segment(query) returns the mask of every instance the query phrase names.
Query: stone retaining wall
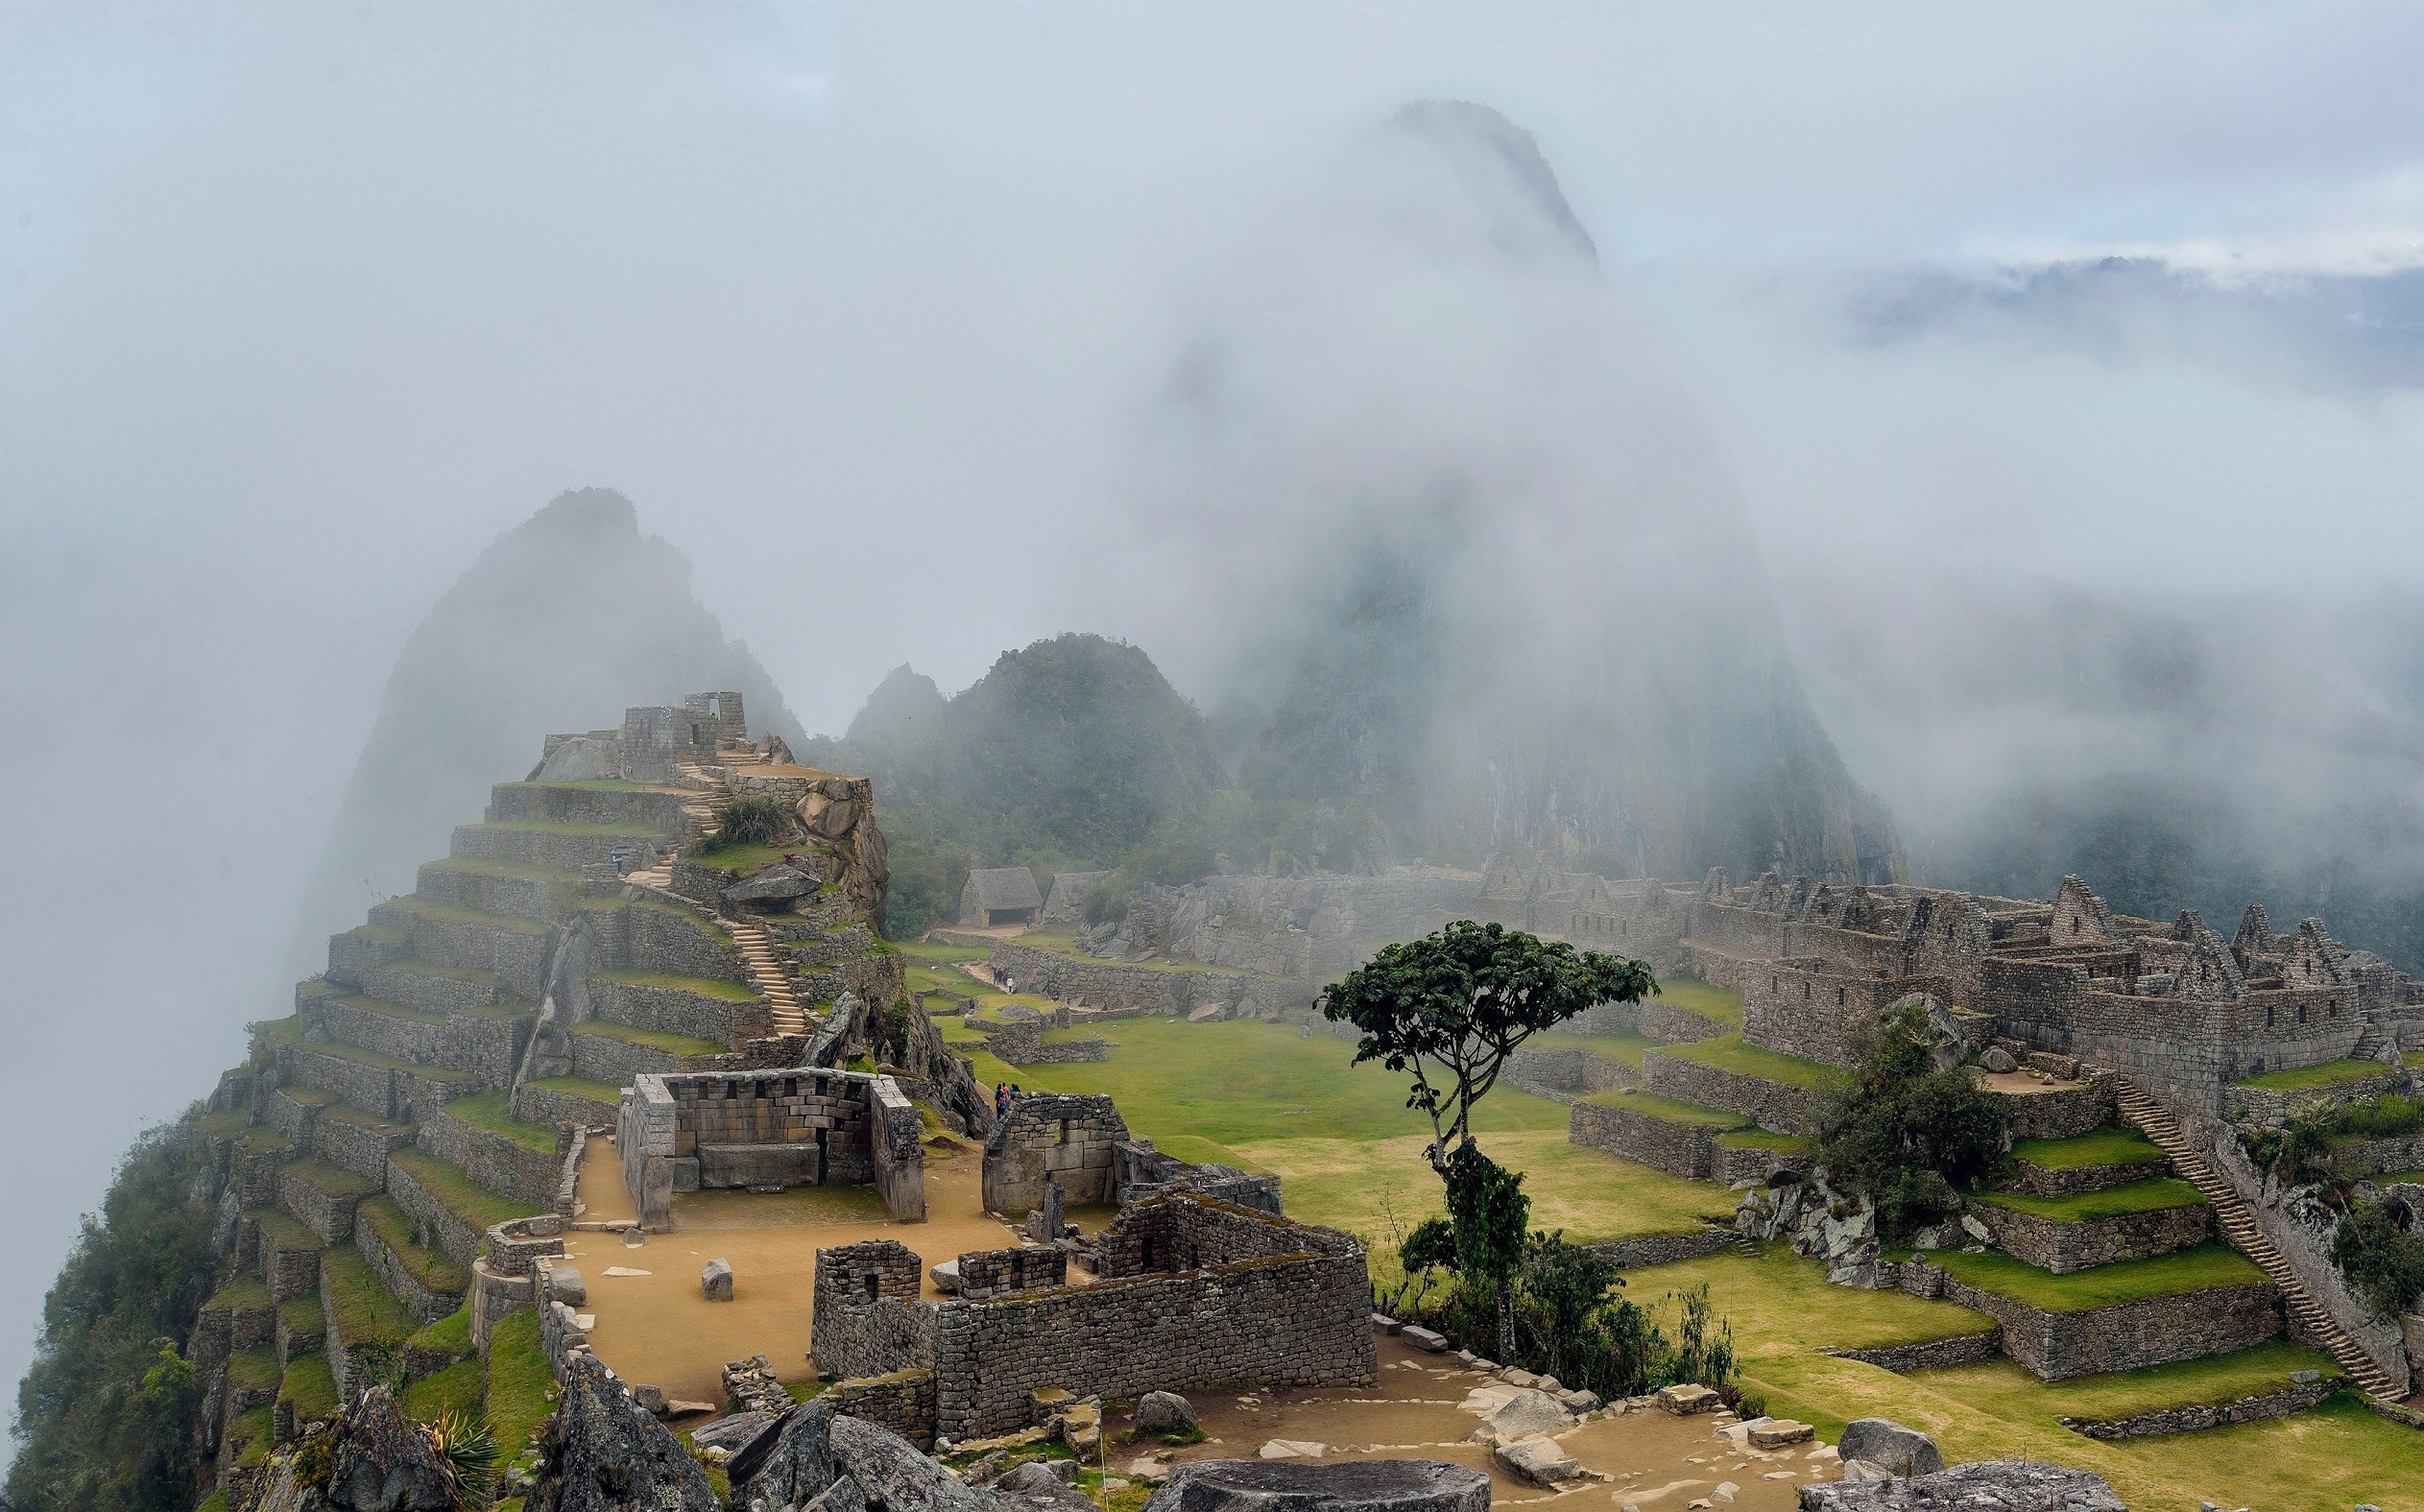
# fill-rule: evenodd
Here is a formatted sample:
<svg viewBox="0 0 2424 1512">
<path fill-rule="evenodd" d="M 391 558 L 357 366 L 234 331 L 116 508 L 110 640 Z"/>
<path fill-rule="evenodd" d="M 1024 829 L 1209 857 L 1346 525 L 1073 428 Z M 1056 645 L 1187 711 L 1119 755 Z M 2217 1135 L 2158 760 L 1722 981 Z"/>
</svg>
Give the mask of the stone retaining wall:
<svg viewBox="0 0 2424 1512">
<path fill-rule="evenodd" d="M 1676 1123 L 1603 1104 L 1577 1102 L 1570 1109 L 1569 1142 L 1608 1151 L 1669 1174 L 1695 1180 L 1709 1180 L 1716 1167 L 1716 1136 L 1722 1131 L 1704 1125 Z"/>
<path fill-rule="evenodd" d="M 2024 1160 L 2015 1160 L 2011 1189 L 2027 1194 L 2049 1197 L 2083 1195 L 2171 1174 L 2172 1167 L 2168 1158 L 2149 1162 L 2114 1165 L 2094 1165 L 2071 1168 L 2041 1167 Z"/>
<path fill-rule="evenodd" d="M 1576 1096 L 1621 1088 L 1641 1088 L 1642 1074 L 1622 1064 L 1584 1049 L 1523 1050 L 1519 1049 L 1508 1060 L 1504 1075 L 1511 1084 L 1536 1094 L 1570 1102 Z"/>
<path fill-rule="evenodd" d="M 1204 1005 L 1218 1006 L 1230 1017 L 1271 1017 L 1288 1010 L 1311 1007 L 1317 993 L 1311 982 L 1235 972 L 1167 969 L 1083 959 L 1004 941 L 988 941 L 989 962 L 997 973 L 1006 970 L 1019 983 L 1020 992 L 1109 1008 L 1135 1007 L 1150 1013 L 1186 1017 Z"/>
<path fill-rule="evenodd" d="M 2063 1427 L 2083 1436 L 2106 1441 L 2195 1431 L 2290 1415 L 2313 1408 L 2343 1388 L 2343 1381 L 2333 1380 L 2290 1384 L 2268 1393 L 2246 1397 L 2223 1405 L 2191 1404 L 2112 1420 L 2091 1420 L 2063 1416 L 2056 1419 Z"/>
<path fill-rule="evenodd" d="M 1807 1173 L 1815 1162 L 1815 1151 L 1791 1151 L 1762 1145 L 1728 1146 L 1720 1140 L 1715 1147 L 1716 1166 L 1713 1179 L 1729 1188 L 1747 1182 L 1765 1184 L 1778 1175 L 1799 1176 Z"/>
<path fill-rule="evenodd" d="M 280 1173 L 280 1206 L 313 1234 L 323 1245 L 341 1244 L 350 1238 L 354 1221 L 354 1209 L 360 1194 L 326 1190 L 307 1174 L 307 1167 L 290 1163 Z"/>
<path fill-rule="evenodd" d="M 1691 1061 L 1650 1050 L 1644 1055 L 1644 1072 L 1648 1092 L 1694 1105 L 1744 1115 L 1771 1133 L 1797 1135 L 1813 1133 L 1816 1127 L 1822 1094 L 1814 1091 Z"/>
<path fill-rule="evenodd" d="M 331 974 L 330 980 L 346 982 L 372 997 L 422 1013 L 440 1014 L 495 1005 L 502 990 L 495 982 L 473 977 L 436 974 L 424 970 L 406 970 L 399 964 L 362 968 L 342 978 Z"/>
<path fill-rule="evenodd" d="M 423 1325 L 446 1316 L 464 1305 L 463 1291 L 435 1289 L 423 1280 L 408 1257 L 385 1242 L 367 1218 L 357 1217 L 352 1242 L 389 1292 L 405 1305 Z"/>
<path fill-rule="evenodd" d="M 612 1127 L 617 1119 L 614 1106 L 523 1082 L 514 1088 L 511 1100 L 511 1116 L 517 1120 L 550 1125 L 578 1124 L 583 1126 Z"/>
<path fill-rule="evenodd" d="M 262 1231 L 255 1241 L 259 1274 L 270 1289 L 273 1299 L 279 1302 L 309 1294 L 318 1284 L 321 1249 L 316 1242 L 309 1248 L 281 1248 L 270 1232 Z"/>
<path fill-rule="evenodd" d="M 497 1195 L 518 1202 L 553 1205 L 560 1177 L 556 1154 L 534 1151 L 511 1140 L 467 1123 L 440 1107 L 417 1127 L 413 1142 L 423 1152 L 460 1168 L 474 1184 Z"/>
<path fill-rule="evenodd" d="M 1728 1025 L 1653 997 L 1637 1004 L 1604 1003 L 1584 1011 L 1563 1026 L 1571 1032 L 1587 1035 L 1637 1035 L 1655 1044 L 1690 1043 L 1722 1037 L 1731 1031 Z"/>
<path fill-rule="evenodd" d="M 824 1395 L 832 1400 L 837 1413 L 882 1426 L 923 1452 L 931 1452 L 935 1435 L 937 1408 L 937 1377 L 932 1369 L 901 1371 L 877 1377 L 845 1380 L 831 1385 Z"/>
<path fill-rule="evenodd" d="M 306 1028 L 315 1022 L 338 1042 L 423 1065 L 466 1071 L 492 1088 L 509 1087 L 532 1021 L 527 1016 L 502 1017 L 492 1013 L 449 1012 L 444 1022 L 434 1023 L 375 1011 L 347 998 L 324 996 L 300 1012 Z"/>
<path fill-rule="evenodd" d="M 386 1186 L 389 1196 L 434 1240 L 437 1248 L 468 1269 L 480 1258 L 482 1232 L 455 1216 L 435 1195 L 423 1189 L 404 1167 L 391 1161 Z"/>
<path fill-rule="evenodd" d="M 620 982 L 607 977 L 592 977 L 587 982 L 594 1017 L 605 1021 L 646 1031 L 684 1034 L 730 1044 L 760 1037 L 771 1031 L 771 1011 L 761 997 L 743 1002 L 664 987 Z"/>
<path fill-rule="evenodd" d="M 2009 1298 L 1984 1292 L 1947 1275 L 1943 1279 L 1942 1298 L 1995 1318 L 2002 1326 L 2005 1353 L 2041 1380 L 2051 1380 L 2137 1368 L 2253 1348 L 2282 1332 L 2278 1287 L 2268 1283 L 2206 1290 L 2071 1313 L 2049 1313 Z"/>
<path fill-rule="evenodd" d="M 567 1038 L 571 1046 L 574 1076 L 618 1088 L 629 1085 L 638 1074 L 679 1072 L 688 1068 L 683 1056 L 652 1046 L 596 1033 L 584 1033 L 577 1025 Z"/>
<path fill-rule="evenodd" d="M 549 924 L 559 924 L 569 911 L 568 903 L 576 882 L 567 873 L 559 882 L 543 877 L 502 876 L 451 869 L 445 861 L 424 862 L 418 871 L 415 892 L 418 897 L 480 912 Z"/>
<path fill-rule="evenodd" d="M 2424 1135 L 2410 1138 L 2350 1140 L 2336 1144 L 2327 1158 L 2327 1164 L 2335 1173 L 2347 1178 L 2354 1178 L 2424 1169 Z"/>
<path fill-rule="evenodd" d="M 2001 1328 L 1991 1328 L 1985 1331 L 1920 1344 L 1827 1351 L 1835 1356 L 1861 1361 L 1902 1375 L 1959 1365 L 1980 1363 L 2004 1356 Z"/>
<path fill-rule="evenodd" d="M 450 837 L 450 854 L 457 857 L 503 861 L 525 866 L 575 872 L 589 864 L 611 864 L 613 851 L 647 843 L 644 836 L 584 833 L 551 829 L 468 825 L 455 827 Z"/>
<path fill-rule="evenodd" d="M 1044 1025 L 1040 1022 L 1020 1022 L 988 1029 L 986 1048 L 1004 1063 L 1015 1066 L 1107 1061 L 1107 1043 L 1098 1035 L 1084 1040 L 1062 1043 L 1046 1043 L 1044 1038 Z"/>
<path fill-rule="evenodd" d="M 739 951 L 724 932 L 671 904 L 644 900 L 631 905 L 627 912 L 629 959 L 633 970 L 743 982 L 749 979 Z"/>
<path fill-rule="evenodd" d="M 2004 1106 L 2013 1139 L 2066 1139 L 2082 1135 L 2115 1121 L 2114 1092 L 2109 1078 L 2100 1078 L 2081 1087 L 2029 1093 L 1994 1093 Z"/>
<path fill-rule="evenodd" d="M 2235 1085 L 2222 1088 L 2223 1117 L 2233 1123 L 2252 1123 L 2277 1128 L 2295 1113 L 2312 1113 L 2381 1096 L 2406 1086 L 2406 1072 L 2386 1065 L 2381 1074 L 2326 1087 L 2287 1092 Z"/>
<path fill-rule="evenodd" d="M 2053 1274 L 2067 1274 L 2107 1263 L 2145 1259 L 2191 1248 L 2205 1241 L 2212 1233 L 2212 1209 L 2204 1202 L 2073 1222 L 2057 1222 L 1980 1201 L 1969 1209 L 1988 1229 L 1996 1245 L 2029 1264 Z"/>
<path fill-rule="evenodd" d="M 1711 1226 L 1686 1233 L 1642 1235 L 1590 1245 L 1594 1252 L 1619 1268 L 1630 1269 L 1682 1261 L 1717 1253 L 1737 1245 L 1737 1234 L 1731 1229 Z"/>
<path fill-rule="evenodd" d="M 552 931 L 516 919 L 510 924 L 495 924 L 461 919 L 424 917 L 405 901 L 372 907 L 370 917 L 374 925 L 404 930 L 412 938 L 412 955 L 441 967 L 492 973 L 518 997 L 535 1000 L 542 994 Z"/>
</svg>

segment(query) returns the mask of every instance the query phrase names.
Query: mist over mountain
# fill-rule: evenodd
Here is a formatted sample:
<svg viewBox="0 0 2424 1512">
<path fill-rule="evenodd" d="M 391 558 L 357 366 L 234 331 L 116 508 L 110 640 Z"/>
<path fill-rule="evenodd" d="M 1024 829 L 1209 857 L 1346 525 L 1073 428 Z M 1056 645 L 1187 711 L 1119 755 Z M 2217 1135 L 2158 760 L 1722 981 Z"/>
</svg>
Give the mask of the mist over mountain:
<svg viewBox="0 0 2424 1512">
<path fill-rule="evenodd" d="M 1901 583 L 1890 595 L 1840 579 L 1791 579 L 1785 586 L 1796 657 L 1830 728 L 1900 818 L 1916 880 L 2012 896 L 2048 896 L 2064 874 L 2081 875 L 2122 911 L 2160 918 L 2191 906 L 2220 927 L 2261 901 L 2278 925 L 2320 915 L 2340 940 L 2412 969 L 2424 962 L 2424 754 L 2414 613 L 2392 603 L 2151 595 L 2130 598 L 2040 581 Z"/>
<path fill-rule="evenodd" d="M 1599 256 L 1531 136 L 1485 106 L 1425 101 L 1365 136 L 1216 283 L 1168 370 L 1137 469 L 1141 516 L 1191 573 L 1230 653 L 1213 676 L 1220 728 L 1246 787 L 1258 794 L 1370 813 L 1379 859 L 1481 860 L 1491 850 L 1551 851 L 1616 874 L 1694 877 L 1709 866 L 1883 878 L 1898 865 L 1890 819 L 1851 776 L 1801 692 L 1746 516 L 1655 339 Z"/>
<path fill-rule="evenodd" d="M 411 888 L 419 862 L 445 854 L 451 827 L 479 817 L 490 786 L 531 768 L 548 732 L 594 728 L 634 705 L 678 704 L 686 692 L 730 689 L 743 693 L 753 731 L 771 730 L 798 743 L 800 729 L 763 667 L 746 647 L 726 638 L 717 619 L 693 597 L 688 562 L 661 538 L 641 536 L 636 507 L 617 492 L 594 488 L 564 492 L 489 546 L 437 602 L 407 640 L 387 679 L 375 724 L 353 772 L 304 903 L 297 950 L 317 958 L 326 933 L 351 926 L 367 904 Z"/>
</svg>

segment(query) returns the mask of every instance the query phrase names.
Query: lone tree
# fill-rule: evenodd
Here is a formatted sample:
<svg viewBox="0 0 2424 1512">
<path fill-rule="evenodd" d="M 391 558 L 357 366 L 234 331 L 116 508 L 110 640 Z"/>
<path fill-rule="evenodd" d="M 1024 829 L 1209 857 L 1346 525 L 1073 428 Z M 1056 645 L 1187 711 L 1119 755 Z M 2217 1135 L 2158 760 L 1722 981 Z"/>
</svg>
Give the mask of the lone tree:
<svg viewBox="0 0 2424 1512">
<path fill-rule="evenodd" d="M 1385 947 L 1367 964 L 1324 991 L 1323 1014 L 1360 1030 L 1355 1064 L 1378 1060 L 1389 1069 L 1413 1073 L 1407 1106 L 1423 1110 L 1434 1131 L 1425 1155 L 1445 1184 L 1461 1274 L 1496 1287 L 1501 1353 L 1511 1352 L 1513 1317 L 1508 1279 L 1521 1258 L 1529 1202 L 1520 1191 L 1521 1175 L 1500 1170 L 1472 1142 L 1472 1107 L 1492 1089 L 1512 1054 L 1530 1037 L 1602 1002 L 1636 1002 L 1658 989 L 1647 965 L 1638 960 L 1580 950 L 1494 924 L 1457 922 L 1421 940 Z"/>
</svg>

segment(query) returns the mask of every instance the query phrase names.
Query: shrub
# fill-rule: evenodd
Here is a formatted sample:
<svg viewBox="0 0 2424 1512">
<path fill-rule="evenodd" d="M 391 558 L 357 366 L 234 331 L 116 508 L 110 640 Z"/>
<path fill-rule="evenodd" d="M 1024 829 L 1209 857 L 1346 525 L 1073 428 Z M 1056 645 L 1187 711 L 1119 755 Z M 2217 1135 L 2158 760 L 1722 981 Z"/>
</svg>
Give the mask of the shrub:
<svg viewBox="0 0 2424 1512">
<path fill-rule="evenodd" d="M 1998 1100 L 1976 1086 L 1966 1068 L 1932 1069 L 1929 1020 L 1915 1004 L 1880 1020 L 1857 1042 L 1862 1068 L 1854 1084 L 1829 1100 L 1821 1114 L 1820 1157 L 1837 1185 L 1867 1194 L 1876 1206 L 1880 1234 L 1897 1237 L 1939 1220 L 1956 1209 L 1958 1188 L 1976 1188 L 2001 1154 L 2004 1119 Z"/>
<path fill-rule="evenodd" d="M 2339 1223 L 2333 1237 L 2332 1254 L 2345 1276 L 2380 1316 L 2394 1319 L 2408 1310 L 2424 1290 L 2424 1239 L 2408 1231 L 2412 1216 L 2402 1202 L 2384 1200 L 2356 1203 Z"/>
<path fill-rule="evenodd" d="M 1124 873 L 1116 869 L 1105 874 L 1089 886 L 1082 902 L 1083 915 L 1090 925 L 1124 919 L 1128 910 L 1131 886 Z"/>
<path fill-rule="evenodd" d="M 716 831 L 703 840 L 702 853 L 710 853 L 733 847 L 774 845 L 787 839 L 792 831 L 791 815 L 779 800 L 769 797 L 754 797 L 732 801 L 715 809 Z"/>
</svg>

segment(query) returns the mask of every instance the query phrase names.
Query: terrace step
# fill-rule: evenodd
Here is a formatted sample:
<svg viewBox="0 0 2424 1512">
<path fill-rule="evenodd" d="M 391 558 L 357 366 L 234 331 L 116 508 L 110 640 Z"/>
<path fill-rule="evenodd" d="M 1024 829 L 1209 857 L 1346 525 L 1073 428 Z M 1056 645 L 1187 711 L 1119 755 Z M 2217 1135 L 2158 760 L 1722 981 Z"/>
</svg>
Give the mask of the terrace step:
<svg viewBox="0 0 2424 1512">
<path fill-rule="evenodd" d="M 744 917 L 723 917 L 719 920 L 731 932 L 755 988 L 768 1002 L 774 1036 L 806 1035 L 811 1025 L 780 951 L 762 926 Z M 721 768 L 684 762 L 679 770 L 702 785 L 703 802 L 685 806 L 684 812 L 699 822 L 702 835 L 717 833 L 716 809 L 732 800 L 731 789 Z"/>
<path fill-rule="evenodd" d="M 2287 1311 L 2310 1337 L 2317 1338 L 2356 1383 L 2378 1402 L 2396 1403 L 2399 1399 L 2394 1384 L 2316 1300 L 2255 1220 L 2235 1187 L 2214 1170 L 2191 1142 L 2167 1109 L 2125 1075 L 2117 1078 L 2117 1102 L 2124 1116 L 2171 1158 L 2175 1169 L 2210 1200 L 2225 1240 L 2258 1265 L 2280 1287 Z"/>
</svg>

